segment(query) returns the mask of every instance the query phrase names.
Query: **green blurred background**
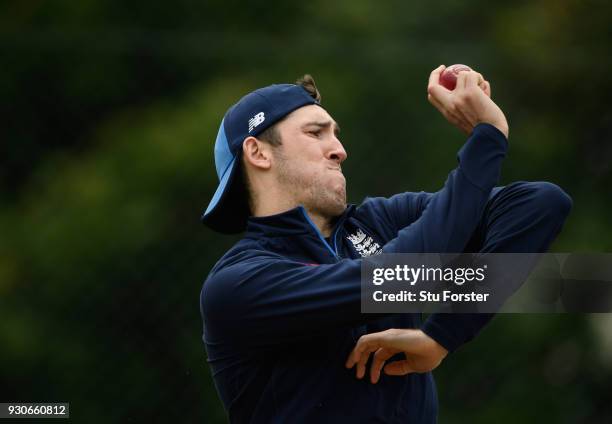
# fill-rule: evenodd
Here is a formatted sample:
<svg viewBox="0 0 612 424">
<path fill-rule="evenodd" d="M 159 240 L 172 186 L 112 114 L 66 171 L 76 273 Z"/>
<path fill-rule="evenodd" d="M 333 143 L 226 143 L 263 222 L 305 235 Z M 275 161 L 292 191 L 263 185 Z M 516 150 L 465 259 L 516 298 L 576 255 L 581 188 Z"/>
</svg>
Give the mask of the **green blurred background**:
<svg viewBox="0 0 612 424">
<path fill-rule="evenodd" d="M 611 251 L 612 115 L 612 51 L 612 4 L 602 1 L 541 0 L 490 4 L 484 0 L 423 2 L 358 0 L 291 2 L 188 1 L 10 0 L 0 4 L 0 326 L 0 401 L 69 401 L 74 422 L 225 422 L 225 417 L 206 364 L 198 302 L 200 287 L 211 266 L 237 238 L 219 236 L 199 224 L 199 216 L 216 187 L 212 151 L 218 125 L 226 109 L 247 91 L 275 82 L 291 82 L 306 72 L 313 74 L 323 95 L 323 103 L 343 128 L 342 140 L 350 156 L 345 165 L 350 203 L 358 203 L 367 195 L 389 195 L 401 191 L 438 190 L 455 161 L 455 153 L 466 138 L 446 122 L 425 99 L 428 73 L 439 64 L 468 63 L 492 82 L 493 96 L 510 121 L 510 149 L 501 184 L 516 180 L 547 180 L 559 184 L 574 198 L 574 209 L 552 251 Z M 436 372 L 443 423 L 612 422 L 612 315 L 500 315 L 476 340 L 451 355 Z"/>
</svg>

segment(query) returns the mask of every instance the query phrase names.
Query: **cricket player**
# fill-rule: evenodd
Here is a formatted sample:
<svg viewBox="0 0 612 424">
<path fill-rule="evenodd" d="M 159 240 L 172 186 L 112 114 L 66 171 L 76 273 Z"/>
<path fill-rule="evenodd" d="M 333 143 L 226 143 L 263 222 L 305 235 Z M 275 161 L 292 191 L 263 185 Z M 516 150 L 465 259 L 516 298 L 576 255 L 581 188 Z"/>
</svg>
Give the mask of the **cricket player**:
<svg viewBox="0 0 612 424">
<path fill-rule="evenodd" d="M 362 258 L 383 253 L 544 252 L 558 234 L 571 208 L 571 200 L 558 186 L 545 182 L 518 182 L 496 188 L 508 144 L 508 123 L 501 109 L 490 98 L 490 84 L 476 71 L 460 72 L 455 90 L 449 91 L 438 83 L 442 65 L 430 74 L 427 98 L 447 120 L 468 135 L 457 155 L 458 163 L 437 193 L 403 192 L 388 198 L 368 197 L 359 205 L 347 205 L 342 165 L 348 155 L 340 140 L 338 124 L 324 107 L 312 77 L 306 76 L 294 84 L 271 85 L 251 92 L 229 108 L 220 125 L 214 149 L 219 185 L 201 219 L 209 228 L 224 233 L 244 233 L 243 237 L 214 266 L 203 285 L 200 302 L 204 328 L 203 337 L 215 386 L 232 423 L 436 423 L 438 406 L 436 389 L 431 371 L 450 353 L 474 337 L 491 320 L 491 314 L 432 314 L 424 321 L 420 314 L 373 315 L 360 313 L 360 274 Z M 373 354 L 370 378 L 365 379 L 367 357 Z M 406 149 L 407 163 L 414 160 Z"/>
</svg>

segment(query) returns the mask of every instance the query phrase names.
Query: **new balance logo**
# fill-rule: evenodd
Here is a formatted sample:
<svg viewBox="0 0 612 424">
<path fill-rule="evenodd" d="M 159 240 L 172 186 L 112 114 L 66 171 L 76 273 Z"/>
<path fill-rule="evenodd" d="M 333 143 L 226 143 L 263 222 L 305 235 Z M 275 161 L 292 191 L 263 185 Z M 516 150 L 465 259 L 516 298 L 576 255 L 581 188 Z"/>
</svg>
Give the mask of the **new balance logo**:
<svg viewBox="0 0 612 424">
<path fill-rule="evenodd" d="M 248 121 L 249 127 L 249 134 L 256 127 L 262 123 L 265 119 L 264 112 L 260 112 L 255 115 Z"/>
</svg>

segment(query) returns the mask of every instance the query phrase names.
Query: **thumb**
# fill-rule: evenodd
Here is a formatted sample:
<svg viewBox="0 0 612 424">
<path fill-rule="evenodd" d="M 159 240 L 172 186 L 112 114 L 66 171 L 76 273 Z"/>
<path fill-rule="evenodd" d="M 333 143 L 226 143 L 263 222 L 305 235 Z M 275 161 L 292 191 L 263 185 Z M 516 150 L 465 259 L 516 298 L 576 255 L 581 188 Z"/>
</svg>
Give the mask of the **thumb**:
<svg viewBox="0 0 612 424">
<path fill-rule="evenodd" d="M 387 364 L 384 368 L 385 374 L 390 375 L 399 376 L 406 375 L 410 373 L 415 372 L 411 367 L 408 360 L 402 360 L 398 361 L 395 361 Z"/>
</svg>

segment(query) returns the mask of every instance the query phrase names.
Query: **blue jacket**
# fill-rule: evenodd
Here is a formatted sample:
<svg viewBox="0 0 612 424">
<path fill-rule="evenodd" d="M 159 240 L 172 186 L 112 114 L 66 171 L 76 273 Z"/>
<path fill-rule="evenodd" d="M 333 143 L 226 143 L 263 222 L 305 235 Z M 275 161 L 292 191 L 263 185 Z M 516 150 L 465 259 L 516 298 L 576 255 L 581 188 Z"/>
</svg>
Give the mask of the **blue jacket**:
<svg viewBox="0 0 612 424">
<path fill-rule="evenodd" d="M 378 384 L 355 378 L 354 371 L 344 368 L 345 359 L 361 335 L 393 328 L 420 328 L 451 352 L 474 337 L 490 318 L 484 315 L 433 314 L 423 323 L 420 314 L 373 315 L 360 313 L 360 274 L 362 257 L 380 253 L 443 252 L 462 252 L 479 222 L 490 193 L 499 178 L 501 165 L 507 149 L 507 139 L 494 126 L 479 124 L 458 154 L 458 166 L 449 175 L 444 187 L 436 193 L 403 193 L 387 198 L 368 198 L 359 206 L 350 205 L 337 220 L 332 236 L 326 241 L 301 206 L 274 216 L 250 217 L 245 236 L 218 261 L 204 283 L 200 298 L 204 329 L 204 341 L 216 388 L 232 422 L 279 423 L 363 422 L 416 423 L 436 422 L 437 394 L 431 373 L 413 374 L 403 377 L 382 376 Z"/>
</svg>

